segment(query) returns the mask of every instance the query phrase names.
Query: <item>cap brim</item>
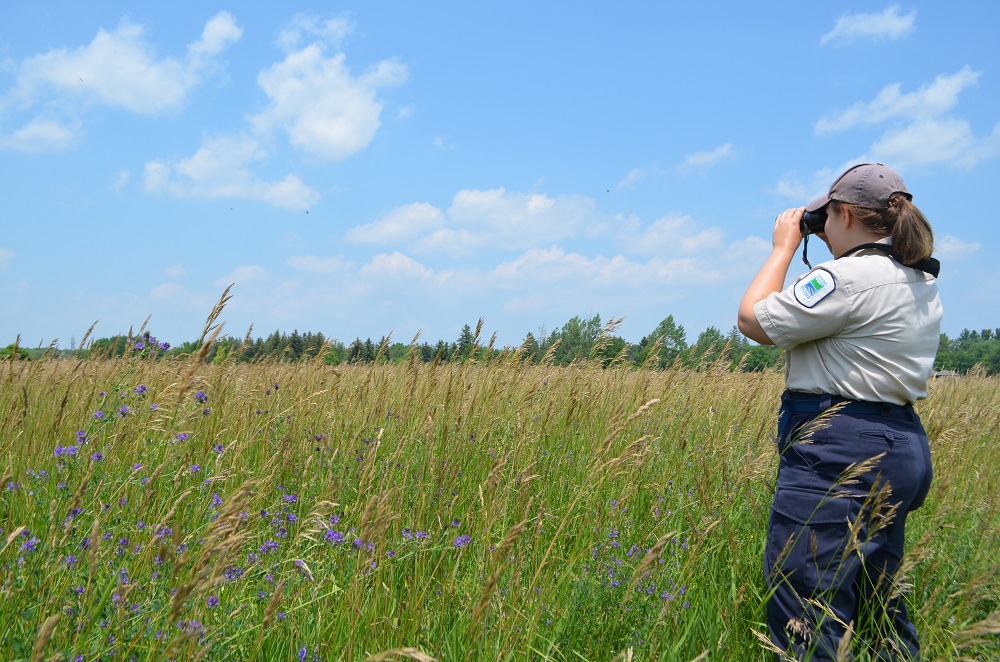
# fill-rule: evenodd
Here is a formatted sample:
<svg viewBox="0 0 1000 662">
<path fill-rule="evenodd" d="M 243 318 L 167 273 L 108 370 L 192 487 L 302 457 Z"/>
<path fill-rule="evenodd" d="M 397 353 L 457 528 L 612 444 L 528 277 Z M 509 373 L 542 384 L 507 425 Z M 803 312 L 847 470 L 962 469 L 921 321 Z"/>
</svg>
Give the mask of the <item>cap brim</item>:
<svg viewBox="0 0 1000 662">
<path fill-rule="evenodd" d="M 814 212 L 818 210 L 827 205 L 830 201 L 829 195 L 825 195 L 812 201 L 806 205 L 806 211 L 810 212 Z"/>
</svg>

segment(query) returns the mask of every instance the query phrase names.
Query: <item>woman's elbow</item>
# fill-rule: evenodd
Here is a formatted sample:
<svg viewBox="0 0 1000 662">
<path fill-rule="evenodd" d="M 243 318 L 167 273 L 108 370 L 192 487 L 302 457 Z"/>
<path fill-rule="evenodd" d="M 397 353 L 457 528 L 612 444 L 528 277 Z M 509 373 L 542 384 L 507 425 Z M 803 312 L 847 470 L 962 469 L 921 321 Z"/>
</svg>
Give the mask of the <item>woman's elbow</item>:
<svg viewBox="0 0 1000 662">
<path fill-rule="evenodd" d="M 742 306 L 738 315 L 737 326 L 739 330 L 744 336 L 761 344 L 769 345 L 773 345 L 774 343 L 761 326 L 753 310 L 744 310 Z"/>
</svg>

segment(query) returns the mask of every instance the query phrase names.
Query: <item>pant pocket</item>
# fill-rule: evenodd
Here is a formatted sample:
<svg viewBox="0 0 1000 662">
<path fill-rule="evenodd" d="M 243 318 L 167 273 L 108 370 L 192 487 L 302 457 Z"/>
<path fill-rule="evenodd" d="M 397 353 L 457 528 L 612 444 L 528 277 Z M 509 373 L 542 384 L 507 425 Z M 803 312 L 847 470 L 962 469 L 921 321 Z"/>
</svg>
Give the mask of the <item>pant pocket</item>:
<svg viewBox="0 0 1000 662">
<path fill-rule="evenodd" d="M 801 597 L 813 597 L 840 584 L 845 576 L 853 576 L 856 558 L 851 549 L 852 536 L 859 533 L 852 530 L 861 506 L 855 499 L 846 496 L 835 496 L 825 491 L 796 487 L 778 487 L 773 501 L 765 553 L 765 569 L 770 585 L 774 586 L 777 582 L 787 582 Z"/>
</svg>

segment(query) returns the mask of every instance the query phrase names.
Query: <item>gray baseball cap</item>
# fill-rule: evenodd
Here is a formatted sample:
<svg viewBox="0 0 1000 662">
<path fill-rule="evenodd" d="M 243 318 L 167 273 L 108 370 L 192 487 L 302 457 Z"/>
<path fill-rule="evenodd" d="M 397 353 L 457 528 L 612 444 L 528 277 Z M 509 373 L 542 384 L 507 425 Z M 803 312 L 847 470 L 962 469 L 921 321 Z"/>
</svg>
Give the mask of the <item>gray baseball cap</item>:
<svg viewBox="0 0 1000 662">
<path fill-rule="evenodd" d="M 873 164 L 862 164 L 851 167 L 834 182 L 827 194 L 810 202 L 806 207 L 806 211 L 817 211 L 833 200 L 875 210 L 884 210 L 888 208 L 888 202 L 891 195 L 898 192 L 906 195 L 909 200 L 913 196 L 908 192 L 902 179 L 894 171 L 879 163 Z"/>
</svg>

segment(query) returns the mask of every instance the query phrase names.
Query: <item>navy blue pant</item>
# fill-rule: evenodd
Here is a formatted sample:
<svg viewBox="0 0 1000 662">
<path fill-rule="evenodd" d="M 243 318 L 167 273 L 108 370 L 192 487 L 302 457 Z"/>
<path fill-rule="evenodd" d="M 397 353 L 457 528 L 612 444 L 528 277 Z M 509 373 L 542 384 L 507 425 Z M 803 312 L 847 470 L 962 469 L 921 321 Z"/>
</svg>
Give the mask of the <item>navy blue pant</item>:
<svg viewBox="0 0 1000 662">
<path fill-rule="evenodd" d="M 871 643 L 875 659 L 919 659 L 918 637 L 894 578 L 903 557 L 906 515 L 921 505 L 930 487 L 932 470 L 926 433 L 913 407 L 843 400 L 836 397 L 786 391 L 782 398 L 778 435 L 780 461 L 765 550 L 764 568 L 770 595 L 767 605 L 767 620 L 772 642 L 794 659 L 833 660 L 849 623 Z"/>
</svg>

